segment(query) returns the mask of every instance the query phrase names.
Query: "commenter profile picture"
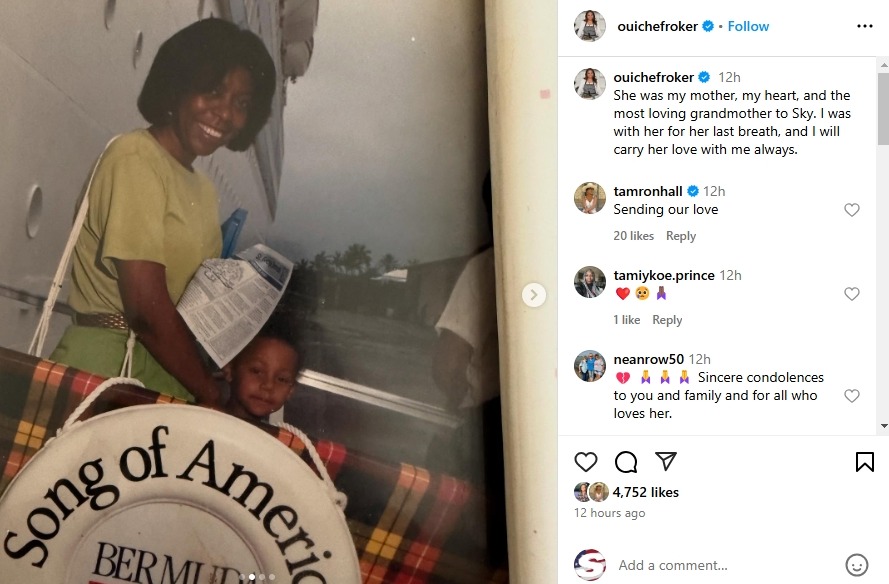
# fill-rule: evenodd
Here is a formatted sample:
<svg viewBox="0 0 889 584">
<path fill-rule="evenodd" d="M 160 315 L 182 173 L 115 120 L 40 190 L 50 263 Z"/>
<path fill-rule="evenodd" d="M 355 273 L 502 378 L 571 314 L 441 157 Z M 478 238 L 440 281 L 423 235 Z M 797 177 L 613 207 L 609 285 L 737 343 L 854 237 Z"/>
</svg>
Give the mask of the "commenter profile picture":
<svg viewBox="0 0 889 584">
<path fill-rule="evenodd" d="M 580 380 L 586 382 L 593 382 L 601 379 L 604 375 L 606 367 L 604 356 L 596 350 L 587 350 L 580 353 L 574 360 L 574 371 Z"/>
<path fill-rule="evenodd" d="M 574 89 L 580 98 L 590 100 L 594 100 L 604 93 L 606 84 L 604 75 L 599 70 L 592 68 L 587 68 L 579 71 L 574 80 Z"/>
<path fill-rule="evenodd" d="M 582 298 L 596 298 L 604 291 L 607 283 L 604 272 L 600 269 L 594 266 L 585 266 L 575 273 L 573 284 L 576 291 Z"/>
<path fill-rule="evenodd" d="M 580 579 L 587 581 L 596 581 L 604 575 L 606 568 L 606 562 L 604 557 L 598 550 L 592 549 L 581 550 L 574 560 L 574 566 L 575 572 Z"/>
<path fill-rule="evenodd" d="M 584 182 L 575 191 L 573 197 L 575 206 L 581 213 L 589 215 L 595 214 L 602 210 L 606 201 L 606 194 L 604 188 L 596 182 Z"/>
</svg>

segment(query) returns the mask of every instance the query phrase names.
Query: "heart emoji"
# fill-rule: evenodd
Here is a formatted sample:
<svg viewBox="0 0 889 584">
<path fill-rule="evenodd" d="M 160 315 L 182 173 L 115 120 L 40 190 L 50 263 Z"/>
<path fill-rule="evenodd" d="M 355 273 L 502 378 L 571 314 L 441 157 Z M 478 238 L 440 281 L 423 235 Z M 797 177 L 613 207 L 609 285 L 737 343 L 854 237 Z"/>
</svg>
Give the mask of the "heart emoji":
<svg viewBox="0 0 889 584">
<path fill-rule="evenodd" d="M 595 466 L 597 462 L 597 455 L 593 452 L 577 452 L 574 458 L 576 465 L 586 472 Z"/>
<path fill-rule="evenodd" d="M 621 384 L 625 384 L 630 378 L 630 374 L 627 372 L 617 372 L 616 376 L 618 380 Z"/>
<path fill-rule="evenodd" d="M 623 287 L 625 288 L 617 288 L 616 291 L 617 295 L 623 300 L 627 298 L 630 294 L 630 290 L 631 289 Z"/>
</svg>

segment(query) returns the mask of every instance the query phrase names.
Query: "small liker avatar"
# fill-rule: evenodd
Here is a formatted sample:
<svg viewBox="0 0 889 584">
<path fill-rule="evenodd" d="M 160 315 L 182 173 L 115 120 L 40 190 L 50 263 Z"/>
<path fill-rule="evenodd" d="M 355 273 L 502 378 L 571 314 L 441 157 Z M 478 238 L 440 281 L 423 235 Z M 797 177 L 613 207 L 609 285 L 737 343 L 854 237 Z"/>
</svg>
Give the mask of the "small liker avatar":
<svg viewBox="0 0 889 584">
<path fill-rule="evenodd" d="M 605 501 L 608 497 L 610 493 L 608 488 L 606 484 L 602 482 L 596 482 L 591 486 L 590 491 L 590 499 L 595 502 L 601 502 Z"/>
<path fill-rule="evenodd" d="M 574 495 L 576 499 L 580 502 L 588 502 L 591 500 L 589 496 L 589 490 L 590 482 L 581 482 L 576 485 L 574 491 Z"/>
</svg>

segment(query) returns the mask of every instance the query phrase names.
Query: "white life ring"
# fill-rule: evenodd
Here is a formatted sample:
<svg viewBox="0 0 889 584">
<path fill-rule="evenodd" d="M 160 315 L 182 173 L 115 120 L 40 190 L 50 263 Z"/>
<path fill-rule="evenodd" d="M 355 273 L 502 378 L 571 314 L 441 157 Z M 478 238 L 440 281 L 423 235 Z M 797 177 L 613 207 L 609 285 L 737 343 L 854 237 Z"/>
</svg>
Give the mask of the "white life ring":
<svg viewBox="0 0 889 584">
<path fill-rule="evenodd" d="M 360 582 L 360 574 L 355 548 L 344 517 L 315 473 L 288 448 L 273 437 L 229 415 L 193 406 L 149 405 L 116 410 L 80 423 L 49 443 L 17 474 L 0 501 L 0 569 L 4 581 L 43 583 L 233 584 L 244 582 L 280 582 L 310 584 Z"/>
</svg>

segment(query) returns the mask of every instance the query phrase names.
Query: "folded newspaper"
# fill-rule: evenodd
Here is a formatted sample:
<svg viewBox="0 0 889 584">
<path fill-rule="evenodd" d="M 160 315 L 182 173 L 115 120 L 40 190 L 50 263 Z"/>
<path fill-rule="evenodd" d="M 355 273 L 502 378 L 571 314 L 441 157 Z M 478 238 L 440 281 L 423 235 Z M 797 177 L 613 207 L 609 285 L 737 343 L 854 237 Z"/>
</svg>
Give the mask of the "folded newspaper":
<svg viewBox="0 0 889 584">
<path fill-rule="evenodd" d="M 256 245 L 238 253 L 230 259 L 209 259 L 204 261 L 189 284 L 178 304 L 177 309 L 201 345 L 219 367 L 224 366 L 248 344 L 267 321 L 282 297 L 291 276 L 293 264 L 275 251 L 261 244 Z"/>
</svg>

